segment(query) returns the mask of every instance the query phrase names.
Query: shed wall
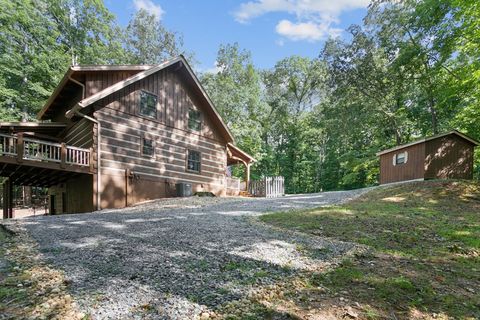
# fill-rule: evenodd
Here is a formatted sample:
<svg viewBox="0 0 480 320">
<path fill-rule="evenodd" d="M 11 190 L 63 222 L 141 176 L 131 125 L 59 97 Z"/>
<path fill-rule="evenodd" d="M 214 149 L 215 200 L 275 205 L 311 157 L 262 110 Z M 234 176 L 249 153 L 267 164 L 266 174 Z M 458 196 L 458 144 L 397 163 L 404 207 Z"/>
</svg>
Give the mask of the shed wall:
<svg viewBox="0 0 480 320">
<path fill-rule="evenodd" d="M 425 143 L 426 147 L 425 168 L 425 179 L 445 179 L 449 178 L 460 179 L 473 179 L 473 160 L 474 148 L 473 144 L 455 135 L 449 135 L 434 140 L 430 140 Z"/>
<path fill-rule="evenodd" d="M 380 184 L 392 183 L 395 182 L 412 180 L 425 178 L 424 176 L 425 143 L 421 143 L 407 147 L 384 154 L 380 156 Z M 398 153 L 405 152 L 403 151 L 408 151 L 408 159 L 406 163 L 398 165 L 393 165 L 393 156 Z"/>
</svg>

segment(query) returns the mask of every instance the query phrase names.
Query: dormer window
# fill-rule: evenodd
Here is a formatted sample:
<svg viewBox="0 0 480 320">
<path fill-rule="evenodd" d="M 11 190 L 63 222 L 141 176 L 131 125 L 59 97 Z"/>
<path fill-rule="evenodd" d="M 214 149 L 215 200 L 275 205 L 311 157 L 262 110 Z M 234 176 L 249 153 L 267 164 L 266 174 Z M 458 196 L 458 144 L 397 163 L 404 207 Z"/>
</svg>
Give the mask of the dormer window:
<svg viewBox="0 0 480 320">
<path fill-rule="evenodd" d="M 398 153 L 393 156 L 393 165 L 399 165 L 407 163 L 408 157 L 408 152 L 405 151 L 405 152 Z"/>
<path fill-rule="evenodd" d="M 192 108 L 190 110 L 189 108 L 188 119 L 188 127 L 190 130 L 199 131 L 201 130 L 201 116 L 200 111 Z"/>
<path fill-rule="evenodd" d="M 140 96 L 140 100 L 139 113 L 140 115 L 156 119 L 157 117 L 157 96 L 151 93 L 145 91 L 141 91 Z"/>
</svg>

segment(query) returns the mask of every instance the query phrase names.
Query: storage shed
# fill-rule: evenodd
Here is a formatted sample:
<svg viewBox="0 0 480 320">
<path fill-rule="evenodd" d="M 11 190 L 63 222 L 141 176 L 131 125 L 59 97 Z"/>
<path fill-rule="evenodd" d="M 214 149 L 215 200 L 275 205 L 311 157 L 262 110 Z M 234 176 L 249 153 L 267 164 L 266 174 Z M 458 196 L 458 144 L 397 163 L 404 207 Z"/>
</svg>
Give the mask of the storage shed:
<svg viewBox="0 0 480 320">
<path fill-rule="evenodd" d="M 376 154 L 380 157 L 380 184 L 414 180 L 439 179 L 473 179 L 473 169 L 474 147 L 479 145 L 479 142 L 455 130 L 450 132 L 429 137 L 413 142 L 382 151 Z"/>
</svg>

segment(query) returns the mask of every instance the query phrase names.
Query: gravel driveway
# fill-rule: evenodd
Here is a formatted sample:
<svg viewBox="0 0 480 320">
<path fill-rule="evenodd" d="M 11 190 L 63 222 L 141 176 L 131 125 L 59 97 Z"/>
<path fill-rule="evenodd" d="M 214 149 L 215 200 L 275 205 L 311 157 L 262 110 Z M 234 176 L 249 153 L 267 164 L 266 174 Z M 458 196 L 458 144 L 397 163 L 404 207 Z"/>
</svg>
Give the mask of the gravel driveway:
<svg viewBox="0 0 480 320">
<path fill-rule="evenodd" d="M 251 217 L 267 212 L 315 207 L 343 202 L 366 191 L 358 190 L 305 195 L 297 195 L 274 199 L 216 198 L 189 198 L 160 200 L 129 208 L 85 214 L 50 216 L 23 219 L 22 223 L 39 245 L 41 251 L 48 260 L 57 267 L 64 270 L 71 283 L 71 292 L 81 309 L 96 319 L 142 318 L 161 319 L 190 319 L 211 313 L 230 302 L 246 298 L 251 290 L 274 283 L 297 273 L 323 269 L 355 250 L 352 244 L 303 235 L 292 232 L 281 232 L 255 222 Z"/>
</svg>

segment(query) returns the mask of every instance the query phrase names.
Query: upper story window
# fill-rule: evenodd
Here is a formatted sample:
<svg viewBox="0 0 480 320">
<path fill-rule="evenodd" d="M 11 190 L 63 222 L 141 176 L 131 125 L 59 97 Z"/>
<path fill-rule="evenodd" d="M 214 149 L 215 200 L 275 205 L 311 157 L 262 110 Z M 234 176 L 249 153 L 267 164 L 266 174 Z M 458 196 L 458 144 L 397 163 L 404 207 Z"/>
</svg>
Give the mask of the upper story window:
<svg viewBox="0 0 480 320">
<path fill-rule="evenodd" d="M 188 118 L 188 128 L 192 130 L 199 131 L 201 130 L 201 115 L 200 111 L 193 109 L 189 109 Z"/>
<path fill-rule="evenodd" d="M 190 171 L 199 173 L 201 168 L 201 156 L 200 152 L 192 150 L 188 150 L 187 161 L 187 170 Z"/>
<path fill-rule="evenodd" d="M 142 142 L 141 149 L 142 155 L 152 157 L 154 157 L 155 153 L 155 147 L 154 140 L 146 137 L 142 137 Z"/>
<path fill-rule="evenodd" d="M 140 95 L 140 99 L 139 114 L 145 116 L 153 118 L 157 118 L 157 96 L 151 93 L 149 93 L 145 91 L 141 91 Z"/>
<path fill-rule="evenodd" d="M 407 162 L 408 158 L 408 152 L 405 151 L 405 152 L 398 153 L 394 155 L 393 160 L 393 164 L 395 165 L 399 165 L 404 164 Z"/>
</svg>

